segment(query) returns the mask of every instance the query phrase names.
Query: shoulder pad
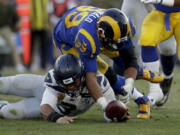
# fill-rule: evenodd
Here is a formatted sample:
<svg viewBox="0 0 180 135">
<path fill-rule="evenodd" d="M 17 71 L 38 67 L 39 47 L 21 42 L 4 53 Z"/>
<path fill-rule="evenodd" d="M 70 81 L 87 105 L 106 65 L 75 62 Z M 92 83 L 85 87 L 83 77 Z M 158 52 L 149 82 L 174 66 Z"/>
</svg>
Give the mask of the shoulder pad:
<svg viewBox="0 0 180 135">
<path fill-rule="evenodd" d="M 102 88 L 103 88 L 107 87 L 108 83 L 108 80 L 107 79 L 103 74 L 99 73 L 97 75 L 97 80 L 99 84 L 101 87 Z"/>
<path fill-rule="evenodd" d="M 78 48 L 79 52 L 83 55 L 87 57 L 91 57 L 92 58 L 99 53 L 100 53 L 99 40 L 97 40 L 97 34 L 90 31 L 84 28 L 81 28 L 78 33 L 75 40 L 76 48 Z"/>
<path fill-rule="evenodd" d="M 55 86 L 57 86 L 57 84 L 55 80 L 53 71 L 55 70 L 51 70 L 46 74 L 45 79 L 44 81 L 46 85 Z"/>
</svg>

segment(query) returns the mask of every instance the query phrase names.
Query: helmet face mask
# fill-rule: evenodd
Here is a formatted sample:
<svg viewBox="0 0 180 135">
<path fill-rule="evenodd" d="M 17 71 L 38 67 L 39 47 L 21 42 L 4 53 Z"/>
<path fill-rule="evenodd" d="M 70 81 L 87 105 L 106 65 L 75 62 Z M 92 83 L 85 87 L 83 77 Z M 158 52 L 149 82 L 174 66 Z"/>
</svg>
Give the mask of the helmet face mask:
<svg viewBox="0 0 180 135">
<path fill-rule="evenodd" d="M 78 96 L 80 93 L 82 89 L 82 83 L 83 83 L 85 79 L 84 78 L 84 67 L 80 59 L 75 56 L 71 54 L 64 54 L 66 55 L 62 55 L 56 60 L 54 68 L 54 77 L 56 81 L 57 84 L 64 90 L 65 90 L 66 94 L 67 94 L 73 97 L 74 96 Z"/>
<path fill-rule="evenodd" d="M 104 13 L 99 19 L 97 23 L 97 31 L 99 39 L 103 47 L 104 47 L 112 51 L 117 51 L 124 47 L 126 45 L 125 42 L 127 42 L 129 38 L 129 21 L 125 14 L 119 10 L 114 8 L 113 8 L 105 11 Z"/>
<path fill-rule="evenodd" d="M 79 96 L 82 90 L 82 85 L 84 81 L 84 77 L 80 77 L 82 78 L 73 79 L 75 80 L 71 83 L 69 84 L 61 84 L 63 83 L 60 84 L 63 89 L 66 90 L 66 94 L 67 94 L 72 97 L 76 97 Z"/>
<path fill-rule="evenodd" d="M 102 47 L 103 46 L 107 49 L 111 51 L 117 51 L 125 47 L 127 42 L 129 38 L 128 36 L 121 38 L 116 41 L 110 40 L 112 39 L 100 38 L 100 42 L 102 43 Z"/>
</svg>

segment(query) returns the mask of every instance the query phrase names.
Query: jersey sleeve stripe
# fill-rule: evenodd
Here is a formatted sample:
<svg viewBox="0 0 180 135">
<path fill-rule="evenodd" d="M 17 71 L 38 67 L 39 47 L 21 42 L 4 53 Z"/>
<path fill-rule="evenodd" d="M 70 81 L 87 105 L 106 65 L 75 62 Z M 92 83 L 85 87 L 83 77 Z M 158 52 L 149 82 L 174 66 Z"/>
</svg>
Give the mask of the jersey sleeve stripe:
<svg viewBox="0 0 180 135">
<path fill-rule="evenodd" d="M 87 39 L 90 43 L 92 50 L 92 54 L 95 54 L 96 50 L 96 47 L 95 42 L 92 36 L 84 29 L 80 29 L 80 31 L 79 32 L 87 38 Z"/>
</svg>

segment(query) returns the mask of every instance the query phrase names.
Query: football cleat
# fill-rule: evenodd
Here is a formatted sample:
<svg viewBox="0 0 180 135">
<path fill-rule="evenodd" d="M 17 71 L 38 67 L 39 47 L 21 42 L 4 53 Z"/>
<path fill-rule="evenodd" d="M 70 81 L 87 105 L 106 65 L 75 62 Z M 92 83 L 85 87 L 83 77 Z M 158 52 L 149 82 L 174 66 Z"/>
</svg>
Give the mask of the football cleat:
<svg viewBox="0 0 180 135">
<path fill-rule="evenodd" d="M 160 83 L 164 81 L 164 76 L 156 72 L 153 72 L 147 69 L 142 69 L 138 71 L 137 75 L 137 79 L 141 79 L 149 81 L 153 83 Z"/>
<path fill-rule="evenodd" d="M 135 100 L 136 103 L 138 104 L 139 110 L 137 117 L 139 119 L 146 119 L 150 118 L 150 101 L 147 96 L 142 96 L 144 97 L 141 97 Z"/>
<path fill-rule="evenodd" d="M 159 106 L 163 106 L 167 101 L 169 96 L 171 86 L 173 79 L 173 77 L 172 77 L 168 79 L 164 79 L 164 80 L 161 84 L 160 82 L 160 86 L 163 92 L 164 96 L 162 100 L 155 105 Z"/>
</svg>

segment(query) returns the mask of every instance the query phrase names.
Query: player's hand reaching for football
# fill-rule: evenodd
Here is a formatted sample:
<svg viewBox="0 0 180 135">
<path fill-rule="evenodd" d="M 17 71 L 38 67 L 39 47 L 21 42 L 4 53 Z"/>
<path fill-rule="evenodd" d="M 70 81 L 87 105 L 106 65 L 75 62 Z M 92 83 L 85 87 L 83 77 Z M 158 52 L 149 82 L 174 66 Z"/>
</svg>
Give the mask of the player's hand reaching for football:
<svg viewBox="0 0 180 135">
<path fill-rule="evenodd" d="M 65 117 L 61 117 L 55 121 L 57 122 L 55 123 L 64 124 L 68 124 L 74 122 L 75 119 L 77 119 L 77 117 L 73 117 L 63 116 Z"/>
<path fill-rule="evenodd" d="M 125 81 L 125 85 L 123 87 L 124 91 L 125 90 L 129 95 L 134 87 L 134 79 L 132 78 L 127 78 Z"/>
<path fill-rule="evenodd" d="M 97 103 L 101 106 L 103 111 L 104 111 L 108 103 L 105 97 L 101 97 L 97 99 Z"/>
</svg>

